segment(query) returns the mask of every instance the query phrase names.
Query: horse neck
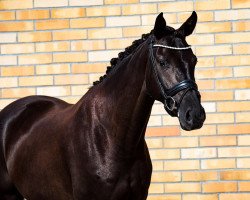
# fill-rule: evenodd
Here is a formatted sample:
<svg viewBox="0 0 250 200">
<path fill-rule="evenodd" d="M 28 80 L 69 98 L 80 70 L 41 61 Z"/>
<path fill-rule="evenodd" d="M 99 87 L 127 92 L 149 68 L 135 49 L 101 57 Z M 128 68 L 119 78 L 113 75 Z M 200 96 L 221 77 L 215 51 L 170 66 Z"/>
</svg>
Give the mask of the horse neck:
<svg viewBox="0 0 250 200">
<path fill-rule="evenodd" d="M 91 89 L 90 94 L 94 114 L 93 115 L 96 120 L 107 130 L 107 134 L 119 143 L 124 146 L 126 152 L 135 149 L 140 144 L 144 144 L 144 137 L 146 128 L 154 100 L 147 94 L 145 76 L 146 78 L 146 69 L 148 58 L 148 50 L 146 44 L 142 44 L 133 55 L 127 57 L 116 67 L 115 71 L 112 71 L 108 78 Z"/>
</svg>

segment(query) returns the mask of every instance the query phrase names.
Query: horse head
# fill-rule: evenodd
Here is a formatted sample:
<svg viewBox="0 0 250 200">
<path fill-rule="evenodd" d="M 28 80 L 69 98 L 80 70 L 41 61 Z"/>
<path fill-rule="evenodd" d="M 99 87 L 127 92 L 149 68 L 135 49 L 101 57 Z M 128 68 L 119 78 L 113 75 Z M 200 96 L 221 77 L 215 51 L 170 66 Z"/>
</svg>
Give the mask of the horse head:
<svg viewBox="0 0 250 200">
<path fill-rule="evenodd" d="M 177 29 L 167 26 L 162 13 L 156 18 L 153 34 L 148 38 L 149 50 L 149 61 L 147 65 L 146 85 L 148 93 L 155 99 L 163 103 L 166 111 L 173 117 L 178 117 L 181 127 L 185 130 L 191 130 L 201 128 L 206 117 L 204 109 L 201 104 L 200 94 L 194 76 L 195 66 L 197 62 L 197 58 L 194 54 L 191 48 L 186 41 L 186 37 L 192 34 L 197 22 L 197 15 L 194 11 L 191 16 Z"/>
</svg>

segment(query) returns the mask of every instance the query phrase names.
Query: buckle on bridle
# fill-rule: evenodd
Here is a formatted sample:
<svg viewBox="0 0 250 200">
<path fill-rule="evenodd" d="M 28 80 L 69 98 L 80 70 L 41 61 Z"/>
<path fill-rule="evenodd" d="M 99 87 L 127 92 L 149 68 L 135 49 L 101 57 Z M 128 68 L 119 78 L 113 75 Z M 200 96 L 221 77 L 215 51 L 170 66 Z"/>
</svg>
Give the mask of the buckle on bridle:
<svg viewBox="0 0 250 200">
<path fill-rule="evenodd" d="M 166 110 L 173 111 L 176 107 L 177 109 L 177 104 L 174 98 L 170 96 L 167 96 L 164 100 L 164 107 Z"/>
</svg>

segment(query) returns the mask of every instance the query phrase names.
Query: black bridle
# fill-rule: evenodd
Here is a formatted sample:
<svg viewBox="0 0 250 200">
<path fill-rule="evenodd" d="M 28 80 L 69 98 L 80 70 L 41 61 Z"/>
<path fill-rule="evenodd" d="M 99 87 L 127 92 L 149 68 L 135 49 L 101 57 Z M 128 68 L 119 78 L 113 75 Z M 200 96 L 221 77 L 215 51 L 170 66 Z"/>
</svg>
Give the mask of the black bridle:
<svg viewBox="0 0 250 200">
<path fill-rule="evenodd" d="M 167 88 L 166 87 L 158 73 L 156 66 L 156 60 L 154 56 L 153 49 L 154 47 L 158 47 L 167 48 L 175 50 L 185 50 L 191 48 L 189 47 L 184 47 L 182 48 L 167 46 L 157 44 L 154 44 L 154 38 L 152 37 L 153 38 L 149 38 L 149 48 L 150 58 L 154 75 L 158 86 L 164 99 L 164 107 L 167 112 L 172 116 L 177 116 L 178 114 L 178 110 L 181 103 L 184 97 L 187 93 L 187 92 L 191 90 L 195 90 L 199 96 L 198 86 L 193 80 L 189 79 L 184 80 L 169 89 Z M 173 98 L 176 94 L 184 90 L 185 90 L 181 96 L 178 102 Z M 176 108 L 177 112 L 177 113 L 173 112 Z"/>
</svg>

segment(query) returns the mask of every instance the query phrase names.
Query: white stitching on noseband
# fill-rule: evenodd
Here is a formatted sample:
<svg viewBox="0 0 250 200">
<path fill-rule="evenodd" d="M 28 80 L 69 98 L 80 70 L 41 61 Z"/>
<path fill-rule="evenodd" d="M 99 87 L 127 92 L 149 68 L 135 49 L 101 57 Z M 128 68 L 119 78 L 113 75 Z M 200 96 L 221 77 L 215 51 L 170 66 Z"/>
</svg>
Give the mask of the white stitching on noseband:
<svg viewBox="0 0 250 200">
<path fill-rule="evenodd" d="M 167 46 L 159 44 L 156 44 L 152 46 L 155 47 L 161 47 L 170 49 L 179 50 L 184 50 L 192 48 L 190 47 L 192 46 L 184 47 L 177 47 Z"/>
</svg>

